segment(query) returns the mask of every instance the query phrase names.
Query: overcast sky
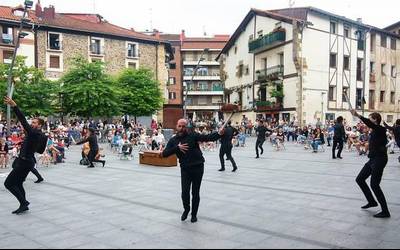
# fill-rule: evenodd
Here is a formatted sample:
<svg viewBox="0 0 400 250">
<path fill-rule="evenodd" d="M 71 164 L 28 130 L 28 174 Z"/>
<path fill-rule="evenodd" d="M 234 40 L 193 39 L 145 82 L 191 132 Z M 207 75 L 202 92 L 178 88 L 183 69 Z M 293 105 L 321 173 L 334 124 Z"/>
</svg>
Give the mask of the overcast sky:
<svg viewBox="0 0 400 250">
<path fill-rule="evenodd" d="M 154 28 L 167 33 L 178 33 L 185 28 L 187 36 L 202 36 L 206 31 L 207 35 L 220 34 L 232 34 L 251 8 L 268 9 L 285 8 L 289 7 L 289 0 L 41 0 L 42 6 L 54 5 L 57 12 L 98 13 L 110 22 L 128 28 L 133 28 L 138 31 L 144 31 Z M 377 1 L 355 0 L 295 0 L 295 7 L 314 6 L 355 20 L 360 16 L 365 23 L 382 28 L 396 22 L 400 21 L 400 0 L 381 0 Z M 23 2 L 23 0 L 0 0 L 0 5 L 16 5 Z"/>
</svg>

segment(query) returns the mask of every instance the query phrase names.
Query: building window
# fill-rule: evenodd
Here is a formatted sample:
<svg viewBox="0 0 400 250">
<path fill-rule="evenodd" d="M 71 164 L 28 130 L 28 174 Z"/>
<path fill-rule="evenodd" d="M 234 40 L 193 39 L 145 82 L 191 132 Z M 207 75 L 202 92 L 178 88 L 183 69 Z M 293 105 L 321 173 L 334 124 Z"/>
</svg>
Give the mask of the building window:
<svg viewBox="0 0 400 250">
<path fill-rule="evenodd" d="M 129 62 L 128 64 L 128 68 L 133 69 L 137 69 L 137 64 L 134 62 Z"/>
<path fill-rule="evenodd" d="M 169 92 L 169 100 L 176 100 L 176 92 Z"/>
<path fill-rule="evenodd" d="M 252 33 L 249 37 L 249 41 L 253 41 L 254 39 L 254 35 Z"/>
<path fill-rule="evenodd" d="M 238 50 L 237 46 L 235 46 L 234 50 L 235 56 L 237 54 Z"/>
<path fill-rule="evenodd" d="M 391 76 L 392 78 L 396 78 L 397 76 L 396 66 L 391 66 Z"/>
<path fill-rule="evenodd" d="M 52 33 L 48 33 L 48 48 L 51 50 L 61 50 L 61 36 L 60 34 Z"/>
<path fill-rule="evenodd" d="M 381 91 L 380 94 L 380 102 L 383 103 L 385 102 L 385 91 Z"/>
<path fill-rule="evenodd" d="M 333 53 L 331 53 L 330 56 L 330 67 L 332 68 L 336 68 L 337 66 L 337 54 Z"/>
<path fill-rule="evenodd" d="M 344 60 L 343 65 L 344 70 L 350 70 L 350 57 L 348 56 L 344 56 Z"/>
<path fill-rule="evenodd" d="M 50 57 L 50 60 L 49 67 L 53 69 L 60 69 L 60 56 L 50 55 L 49 59 Z"/>
<path fill-rule="evenodd" d="M 363 63 L 363 59 L 358 58 L 357 61 L 357 81 L 363 81 L 363 74 L 362 70 L 363 66 L 362 68 Z"/>
<path fill-rule="evenodd" d="M 8 26 L 1 26 L 2 30 L 2 34 L 1 39 L 0 41 L 5 44 L 13 44 L 14 38 L 13 32 L 13 28 Z"/>
<path fill-rule="evenodd" d="M 386 66 L 386 64 L 382 64 L 381 67 L 381 74 L 382 76 L 386 76 L 385 70 Z"/>
<path fill-rule="evenodd" d="M 176 83 L 176 78 L 174 77 L 170 77 L 169 80 L 169 85 L 175 85 Z"/>
<path fill-rule="evenodd" d="M 346 38 L 350 38 L 350 27 L 345 26 L 344 29 L 344 35 Z"/>
<path fill-rule="evenodd" d="M 395 104 L 395 92 L 391 92 L 391 94 L 390 98 L 391 104 Z"/>
<path fill-rule="evenodd" d="M 375 108 L 375 90 L 370 90 L 369 93 L 369 109 L 374 110 Z"/>
<path fill-rule="evenodd" d="M 243 75 L 244 71 L 244 65 L 242 64 L 241 63 L 238 67 L 237 77 L 238 76 L 240 79 Z"/>
<path fill-rule="evenodd" d="M 3 63 L 6 64 L 11 64 L 14 52 L 13 51 L 9 51 L 5 50 L 3 52 Z"/>
<path fill-rule="evenodd" d="M 262 38 L 263 36 L 263 30 L 261 30 L 257 32 L 258 38 Z"/>
<path fill-rule="evenodd" d="M 100 39 L 96 39 L 92 38 L 91 40 L 91 44 L 90 49 L 91 54 L 97 55 L 101 55 L 102 54 L 101 41 Z"/>
<path fill-rule="evenodd" d="M 371 51 L 375 51 L 376 43 L 376 34 L 371 34 L 370 43 L 371 47 Z"/>
<path fill-rule="evenodd" d="M 391 38 L 391 48 L 392 50 L 396 50 L 396 46 L 397 48 L 396 43 L 396 39 L 395 38 Z"/>
<path fill-rule="evenodd" d="M 336 26 L 337 26 L 336 22 L 330 22 L 330 31 L 332 34 L 336 34 Z"/>
<path fill-rule="evenodd" d="M 202 67 L 198 69 L 197 74 L 199 76 L 208 76 L 208 68 Z"/>
<path fill-rule="evenodd" d="M 170 63 L 170 67 L 169 68 L 174 70 L 175 68 L 176 70 L 176 63 Z"/>
<path fill-rule="evenodd" d="M 349 87 L 343 87 L 343 91 L 342 100 L 343 103 L 347 103 L 348 99 L 347 101 L 348 98 L 347 98 L 349 95 Z"/>
<path fill-rule="evenodd" d="M 370 62 L 370 73 L 372 74 L 376 72 L 375 65 L 375 63 L 374 62 Z"/>
<path fill-rule="evenodd" d="M 386 48 L 387 46 L 387 36 L 385 35 L 381 35 L 381 47 L 382 47 Z"/>
<path fill-rule="evenodd" d="M 329 96 L 329 101 L 336 101 L 336 87 L 332 86 L 330 86 L 329 89 L 329 94 L 328 92 Z"/>
<path fill-rule="evenodd" d="M 137 48 L 137 44 L 129 43 L 128 42 L 127 55 L 127 56 L 131 58 L 135 58 L 138 57 Z"/>
<path fill-rule="evenodd" d="M 362 91 L 363 93 L 362 89 L 357 89 L 356 94 L 356 107 L 357 109 L 361 109 L 362 107 Z"/>
<path fill-rule="evenodd" d="M 208 83 L 206 82 L 200 82 L 198 83 L 199 89 L 199 91 L 207 91 L 209 90 Z"/>
</svg>

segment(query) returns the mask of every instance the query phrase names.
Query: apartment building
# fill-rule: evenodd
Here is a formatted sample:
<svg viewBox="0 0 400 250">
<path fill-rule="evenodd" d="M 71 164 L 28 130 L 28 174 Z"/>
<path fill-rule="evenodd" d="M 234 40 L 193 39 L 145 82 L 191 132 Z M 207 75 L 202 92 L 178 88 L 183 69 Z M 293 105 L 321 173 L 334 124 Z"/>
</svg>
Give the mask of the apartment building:
<svg viewBox="0 0 400 250">
<path fill-rule="evenodd" d="M 312 7 L 265 11 L 253 9 L 247 15 L 223 50 L 219 58 L 224 63 L 225 86 L 229 91 L 226 96 L 226 101 L 241 105 L 242 113 L 237 115 L 236 119 L 240 119 L 243 114 L 252 119 L 259 117 L 282 119 L 290 121 L 296 120 L 303 124 L 314 124 L 318 120 L 332 120 L 341 115 L 351 122 L 352 118 L 348 111 L 350 107 L 354 107 L 366 115 L 372 112 L 381 112 L 389 122 L 398 115 L 396 108 L 400 92 L 398 85 L 399 78 L 395 72 L 398 67 L 400 56 L 398 51 L 399 35 L 365 24 L 360 20 L 353 20 Z"/>
</svg>

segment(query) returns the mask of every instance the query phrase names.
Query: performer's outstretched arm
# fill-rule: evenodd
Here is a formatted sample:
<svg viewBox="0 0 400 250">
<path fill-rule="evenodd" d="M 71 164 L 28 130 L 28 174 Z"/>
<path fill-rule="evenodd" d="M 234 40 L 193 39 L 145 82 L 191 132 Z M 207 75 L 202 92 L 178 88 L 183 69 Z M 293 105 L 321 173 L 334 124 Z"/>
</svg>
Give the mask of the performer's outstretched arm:
<svg viewBox="0 0 400 250">
<path fill-rule="evenodd" d="M 387 127 L 385 128 L 391 131 L 394 131 L 394 127 L 389 126 L 386 122 L 384 122 L 384 126 Z"/>
<path fill-rule="evenodd" d="M 220 139 L 222 135 L 220 130 L 220 132 L 215 132 L 208 135 L 204 135 L 197 133 L 195 133 L 195 140 L 198 142 L 205 142 L 216 141 Z"/>
<path fill-rule="evenodd" d="M 11 106 L 13 109 L 18 119 L 22 125 L 25 130 L 28 134 L 32 132 L 32 128 L 28 123 L 24 115 L 17 105 L 11 98 L 7 97 L 5 97 L 5 103 Z"/>
<path fill-rule="evenodd" d="M 176 144 L 172 138 L 168 143 L 166 147 L 163 152 L 162 151 L 160 155 L 165 158 L 166 158 L 177 153 L 179 149 L 179 146 L 175 145 Z"/>
</svg>

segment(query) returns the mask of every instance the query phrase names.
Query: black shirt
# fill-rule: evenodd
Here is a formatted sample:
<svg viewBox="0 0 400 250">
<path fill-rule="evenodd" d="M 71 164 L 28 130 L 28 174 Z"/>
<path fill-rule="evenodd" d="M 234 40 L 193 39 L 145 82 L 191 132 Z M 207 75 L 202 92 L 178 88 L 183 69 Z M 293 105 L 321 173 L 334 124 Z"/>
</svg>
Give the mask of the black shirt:
<svg viewBox="0 0 400 250">
<path fill-rule="evenodd" d="M 370 158 L 381 157 L 387 157 L 387 150 L 386 146 L 388 142 L 386 133 L 387 131 L 385 127 L 378 125 L 375 124 L 368 119 L 364 117 L 360 117 L 360 118 L 364 123 L 367 126 L 373 130 L 370 135 L 369 144 L 369 153 L 368 157 Z"/>
<path fill-rule="evenodd" d="M 272 131 L 264 126 L 260 126 L 262 127 L 258 127 L 256 128 L 257 136 L 257 140 L 261 141 L 265 141 L 266 139 L 266 133 L 268 132 L 272 132 Z"/>
<path fill-rule="evenodd" d="M 90 136 L 82 141 L 77 143 L 77 145 L 79 145 L 89 142 L 89 146 L 91 151 L 98 151 L 99 147 L 98 145 L 97 136 L 94 134 Z"/>
<path fill-rule="evenodd" d="M 26 133 L 26 135 L 22 144 L 20 151 L 19 157 L 24 160 L 36 162 L 34 155 L 37 150 L 39 145 L 39 141 L 42 134 L 42 132 L 38 129 L 33 129 L 28 123 L 25 117 L 19 108 L 17 106 L 13 108 L 13 109 L 18 119 L 22 125 Z"/>
<path fill-rule="evenodd" d="M 346 135 L 345 130 L 343 125 L 344 124 L 336 123 L 334 127 L 334 140 L 344 140 L 344 139 Z"/>
<path fill-rule="evenodd" d="M 232 141 L 234 136 L 238 135 L 238 131 L 237 129 L 230 126 L 226 127 L 224 134 L 221 138 L 221 144 L 224 145 L 230 146 L 232 145 Z"/>
<path fill-rule="evenodd" d="M 200 149 L 199 142 L 216 141 L 222 137 L 216 132 L 209 135 L 204 135 L 197 133 L 193 133 L 185 134 L 181 136 L 177 135 L 170 139 L 165 149 L 162 154 L 163 157 L 168 157 L 174 154 L 176 154 L 180 162 L 181 168 L 186 168 L 198 166 L 204 164 L 205 160 L 202 153 Z M 188 144 L 189 149 L 185 154 L 180 150 L 178 146 L 180 144 Z"/>
</svg>

